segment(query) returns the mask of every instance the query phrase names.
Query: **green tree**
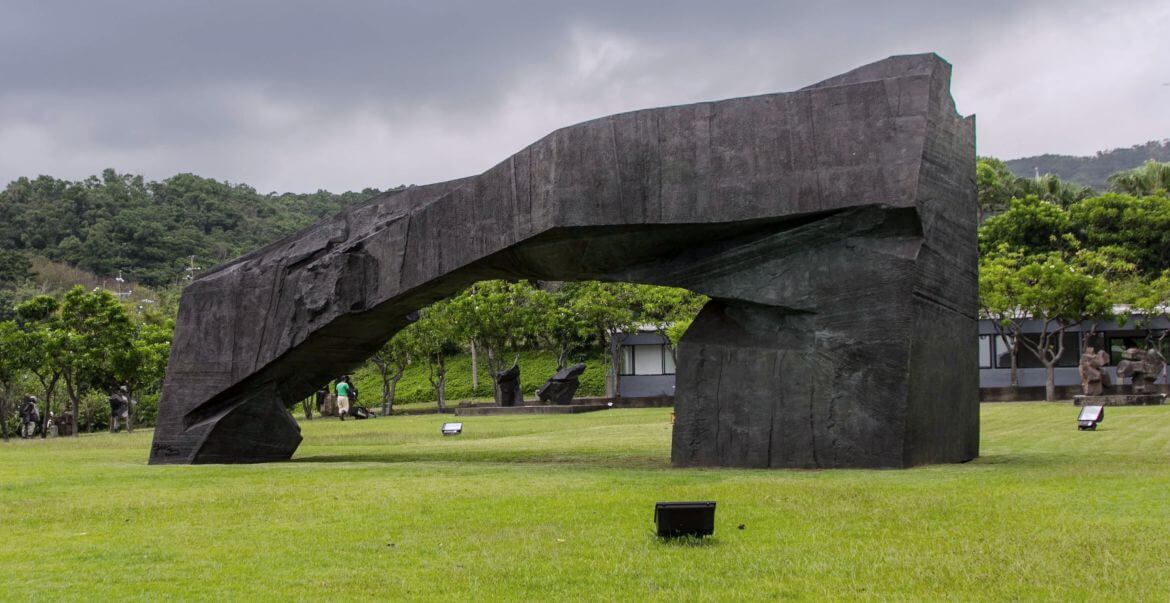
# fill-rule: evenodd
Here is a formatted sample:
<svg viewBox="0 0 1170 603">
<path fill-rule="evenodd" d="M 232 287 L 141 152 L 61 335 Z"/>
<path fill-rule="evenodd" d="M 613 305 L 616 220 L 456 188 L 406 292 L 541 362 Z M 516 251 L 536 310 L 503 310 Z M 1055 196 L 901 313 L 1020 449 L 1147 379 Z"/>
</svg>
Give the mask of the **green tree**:
<svg viewBox="0 0 1170 603">
<path fill-rule="evenodd" d="M 677 363 L 676 346 L 682 335 L 708 300 L 706 296 L 682 288 L 643 285 L 636 288 L 636 293 L 639 304 L 638 321 L 643 324 L 653 326 L 657 332 L 668 340 L 668 349 Z"/>
<path fill-rule="evenodd" d="M 998 253 L 985 255 L 980 258 L 978 283 L 980 308 L 983 316 L 991 321 L 1000 341 L 1009 346 L 1010 370 L 1009 386 L 1014 390 L 1018 388 L 1018 362 L 1021 336 L 1024 324 L 1029 316 L 1021 304 L 1028 285 L 1020 278 L 1020 268 L 1023 261 L 1022 252 L 1002 250 Z"/>
<path fill-rule="evenodd" d="M 415 356 L 424 360 L 428 370 L 428 379 L 435 391 L 438 406 L 441 412 L 446 409 L 445 391 L 447 366 L 446 361 L 447 355 L 458 350 L 457 343 L 460 339 L 449 301 L 443 300 L 419 310 L 419 319 L 406 328 Z"/>
<path fill-rule="evenodd" d="M 0 289 L 6 289 L 23 283 L 33 278 L 32 265 L 26 255 L 17 251 L 0 249 Z"/>
<path fill-rule="evenodd" d="M 122 349 L 113 354 L 113 381 L 127 387 L 130 402 L 127 430 L 132 430 L 134 423 L 142 420 L 153 421 L 154 406 L 144 409 L 139 401 L 137 409 L 134 400 L 140 400 L 146 392 L 160 393 L 168 360 L 175 322 L 171 319 L 165 319 L 160 322 L 145 321 L 134 325 L 132 336 Z M 150 410 L 145 416 L 141 414 L 144 410 Z"/>
<path fill-rule="evenodd" d="M 1014 175 L 1003 161 L 988 157 L 980 157 L 977 161 L 976 177 L 978 196 L 978 219 L 981 224 L 988 215 L 1002 212 L 1010 208 L 1012 200 L 1032 196 L 1062 208 L 1066 208 L 1077 202 L 1094 195 L 1095 191 L 1090 187 L 1066 181 L 1052 174 L 1046 174 L 1037 178 L 1024 178 Z"/>
<path fill-rule="evenodd" d="M 68 352 L 68 335 L 62 327 L 59 314 L 60 304 L 53 297 L 41 295 L 33 298 L 17 306 L 15 349 L 20 367 L 34 375 L 41 387 L 43 409 L 41 432 L 42 439 L 47 436 L 49 416 L 53 408 L 53 396 L 60 382 L 65 366 L 65 357 Z"/>
<path fill-rule="evenodd" d="M 62 376 L 71 402 L 75 427 L 80 416 L 81 399 L 90 389 L 113 386 L 117 367 L 126 365 L 135 355 L 133 326 L 124 308 L 112 294 L 104 290 L 86 291 L 80 287 L 75 287 L 64 296 L 60 309 L 60 323 L 65 348 L 61 358 Z M 77 436 L 79 430 L 74 428 L 73 435 Z"/>
<path fill-rule="evenodd" d="M 610 393 L 615 397 L 621 397 L 621 370 L 617 339 L 619 334 L 629 331 L 637 325 L 638 309 L 636 286 L 625 283 L 605 283 L 597 281 L 583 281 L 565 285 L 570 295 L 573 312 L 580 317 L 583 328 L 582 336 L 594 336 L 601 351 L 606 355 L 610 365 Z"/>
<path fill-rule="evenodd" d="M 1025 180 L 1023 186 L 1027 195 L 1032 195 L 1066 209 L 1072 205 L 1096 194 L 1091 187 L 1080 185 L 1063 180 L 1052 174 L 1047 174 L 1037 179 Z"/>
<path fill-rule="evenodd" d="M 509 356 L 531 341 L 540 321 L 536 289 L 528 281 L 510 282 L 499 280 L 479 282 L 455 296 L 448 303 L 447 309 L 460 337 L 485 352 L 492 379 L 494 396 L 497 404 L 501 403 L 499 386 L 493 377 L 506 369 Z"/>
<path fill-rule="evenodd" d="M 1112 190 L 1138 197 L 1153 196 L 1170 197 L 1170 162 L 1162 163 L 1150 159 L 1140 167 L 1116 173 L 1107 178 L 1109 185 Z"/>
<path fill-rule="evenodd" d="M 1020 184 L 1021 179 L 1014 175 L 1003 161 L 988 157 L 980 157 L 977 161 L 977 168 L 976 173 L 978 197 L 978 223 L 982 224 L 986 216 L 1007 210 L 1013 197 L 1024 196 L 1023 188 Z"/>
<path fill-rule="evenodd" d="M 1088 249 L 1109 249 L 1110 253 L 1134 263 L 1141 274 L 1153 279 L 1170 264 L 1170 197 L 1136 197 L 1122 194 L 1110 193 L 1081 201 L 1069 209 L 1070 227 Z"/>
<path fill-rule="evenodd" d="M 977 233 L 981 255 L 996 253 L 1002 246 L 1028 254 L 1043 254 L 1064 249 L 1067 245 L 1066 235 L 1071 234 L 1069 212 L 1058 206 L 1033 195 L 1022 198 L 1011 199 L 1009 210 L 986 220 Z"/>
<path fill-rule="evenodd" d="M 534 292 L 533 301 L 536 317 L 535 338 L 543 346 L 555 352 L 557 371 L 566 367 L 571 353 L 586 344 L 582 334 L 590 328 L 584 319 L 573 310 L 572 289 L 561 285 L 550 290 L 538 289 Z"/>
<path fill-rule="evenodd" d="M 20 363 L 21 357 L 18 338 L 19 334 L 16 324 L 10 321 L 0 322 L 0 433 L 6 443 L 9 439 L 9 433 L 8 429 L 10 414 L 15 406 L 13 396 L 15 385 L 19 378 L 23 369 Z"/>
<path fill-rule="evenodd" d="M 1065 350 L 1065 334 L 1069 329 L 1089 320 L 1103 320 L 1112 314 L 1112 305 L 1104 279 L 1090 274 L 1067 262 L 1057 252 L 1040 256 L 1019 256 L 1015 262 L 1006 262 L 998 266 L 981 265 L 990 269 L 987 276 L 980 275 L 981 293 L 985 312 L 990 316 L 989 308 L 1015 306 L 1018 315 L 1037 321 L 1041 330 L 1035 337 L 1023 336 L 1016 328 L 1014 340 L 1035 355 L 1046 368 L 1046 400 L 1055 400 L 1054 366 Z M 1000 296 L 1006 301 L 1001 302 L 993 301 Z"/>
<path fill-rule="evenodd" d="M 396 395 L 397 385 L 401 379 L 406 369 L 412 362 L 417 345 L 411 339 L 413 331 L 409 328 L 398 332 L 371 356 L 370 360 L 378 370 L 382 385 L 382 409 L 383 415 L 391 414 Z"/>
</svg>

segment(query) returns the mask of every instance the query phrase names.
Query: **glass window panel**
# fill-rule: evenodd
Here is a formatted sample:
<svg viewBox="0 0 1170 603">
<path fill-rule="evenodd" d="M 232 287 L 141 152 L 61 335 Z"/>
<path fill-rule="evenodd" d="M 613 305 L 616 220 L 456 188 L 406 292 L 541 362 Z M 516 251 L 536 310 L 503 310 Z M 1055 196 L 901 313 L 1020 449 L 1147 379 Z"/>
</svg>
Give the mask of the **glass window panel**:
<svg viewBox="0 0 1170 603">
<path fill-rule="evenodd" d="M 979 336 L 979 368 L 991 368 L 991 336 L 987 335 Z"/>
<path fill-rule="evenodd" d="M 675 374 L 676 370 L 674 355 L 669 347 L 663 349 L 664 357 L 665 374 Z"/>
<path fill-rule="evenodd" d="M 1005 338 L 997 336 L 995 344 L 996 368 L 1011 368 L 1011 342 L 1015 339 L 1009 336 Z"/>
<path fill-rule="evenodd" d="M 633 346 L 620 346 L 620 370 L 622 375 L 628 375 L 633 374 L 634 368 L 634 351 Z"/>
<path fill-rule="evenodd" d="M 1111 365 L 1116 365 L 1123 357 L 1124 351 L 1131 347 L 1141 350 L 1159 347 L 1164 357 L 1170 358 L 1170 337 L 1158 342 L 1158 336 L 1162 333 L 1156 332 L 1149 340 L 1144 336 L 1140 335 L 1128 336 L 1112 336 L 1107 339 Z"/>
<path fill-rule="evenodd" d="M 637 345 L 632 347 L 634 348 L 634 375 L 659 375 L 663 374 L 663 345 Z"/>
<path fill-rule="evenodd" d="M 1068 332 L 1063 334 L 1064 342 L 1064 353 L 1056 362 L 1056 367 L 1075 367 L 1079 365 L 1080 351 L 1080 332 Z M 1043 362 L 1026 345 L 1021 344 L 1018 351 L 1017 364 L 1018 368 L 1044 368 Z M 996 368 L 1010 368 L 1010 346 L 1004 338 L 996 337 Z M 1038 342 L 1038 334 L 1023 334 L 1024 338 L 1031 342 Z M 1054 348 L 1056 343 L 1053 339 Z"/>
</svg>

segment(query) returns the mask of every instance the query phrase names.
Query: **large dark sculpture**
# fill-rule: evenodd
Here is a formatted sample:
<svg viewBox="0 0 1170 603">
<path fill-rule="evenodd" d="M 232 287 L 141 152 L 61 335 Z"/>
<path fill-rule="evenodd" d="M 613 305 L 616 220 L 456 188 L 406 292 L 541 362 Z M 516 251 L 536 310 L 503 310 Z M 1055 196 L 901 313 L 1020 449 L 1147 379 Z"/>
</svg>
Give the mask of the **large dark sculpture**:
<svg viewBox="0 0 1170 603">
<path fill-rule="evenodd" d="M 152 463 L 254 462 L 289 459 L 300 442 L 299 430 L 283 402 L 304 398 L 331 377 L 352 370 L 408 322 L 409 313 L 483 278 L 596 279 L 681 286 L 712 297 L 679 344 L 673 464 L 760 467 L 897 467 L 972 459 L 978 451 L 974 120 L 957 115 L 949 90 L 950 66 L 933 54 L 889 58 L 794 92 L 639 111 L 606 117 L 558 130 L 476 177 L 389 192 L 203 275 L 184 290 L 151 456 Z"/>
<path fill-rule="evenodd" d="M 579 363 L 572 366 L 559 369 L 545 384 L 535 392 L 541 401 L 559 405 L 570 404 L 579 386 L 579 378 L 586 368 L 585 363 Z"/>
</svg>

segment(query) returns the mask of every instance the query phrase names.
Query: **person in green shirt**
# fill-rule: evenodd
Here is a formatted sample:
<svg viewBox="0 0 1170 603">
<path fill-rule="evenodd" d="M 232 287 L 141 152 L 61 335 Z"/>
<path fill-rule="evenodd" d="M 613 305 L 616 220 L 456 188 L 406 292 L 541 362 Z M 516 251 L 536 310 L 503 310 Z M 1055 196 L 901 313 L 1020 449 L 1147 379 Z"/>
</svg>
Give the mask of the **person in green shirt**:
<svg viewBox="0 0 1170 603">
<path fill-rule="evenodd" d="M 349 398 L 351 386 L 346 382 L 346 378 L 342 377 L 336 384 L 337 404 L 337 411 L 340 418 L 343 422 L 349 410 Z"/>
</svg>

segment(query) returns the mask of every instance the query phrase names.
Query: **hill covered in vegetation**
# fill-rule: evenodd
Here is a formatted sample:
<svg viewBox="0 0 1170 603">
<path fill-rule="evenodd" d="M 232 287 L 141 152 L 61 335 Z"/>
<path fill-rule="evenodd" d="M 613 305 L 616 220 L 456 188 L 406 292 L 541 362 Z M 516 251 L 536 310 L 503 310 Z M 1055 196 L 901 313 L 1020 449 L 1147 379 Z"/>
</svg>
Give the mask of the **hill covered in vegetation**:
<svg viewBox="0 0 1170 603">
<path fill-rule="evenodd" d="M 162 181 L 145 181 L 142 177 L 108 171 L 81 181 L 65 181 L 48 176 L 16 179 L 0 192 L 0 250 L 16 251 L 75 266 L 100 277 L 114 277 L 121 272 L 125 278 L 154 287 L 181 281 L 190 265 L 210 267 L 271 242 L 381 192 L 371 187 L 360 192 L 295 194 L 260 193 L 250 186 L 219 181 L 182 173 Z"/>
<path fill-rule="evenodd" d="M 1158 141 L 1152 141 L 1139 145 L 1099 152 L 1092 156 L 1075 156 L 1052 154 L 1046 154 L 1010 160 L 1005 162 L 1012 173 L 1018 177 L 1033 178 L 1038 170 L 1040 175 L 1051 174 L 1065 181 L 1091 187 L 1100 193 L 1108 190 L 1107 178 L 1115 173 L 1136 168 L 1150 160 L 1161 162 L 1170 162 L 1170 139 Z"/>
</svg>

